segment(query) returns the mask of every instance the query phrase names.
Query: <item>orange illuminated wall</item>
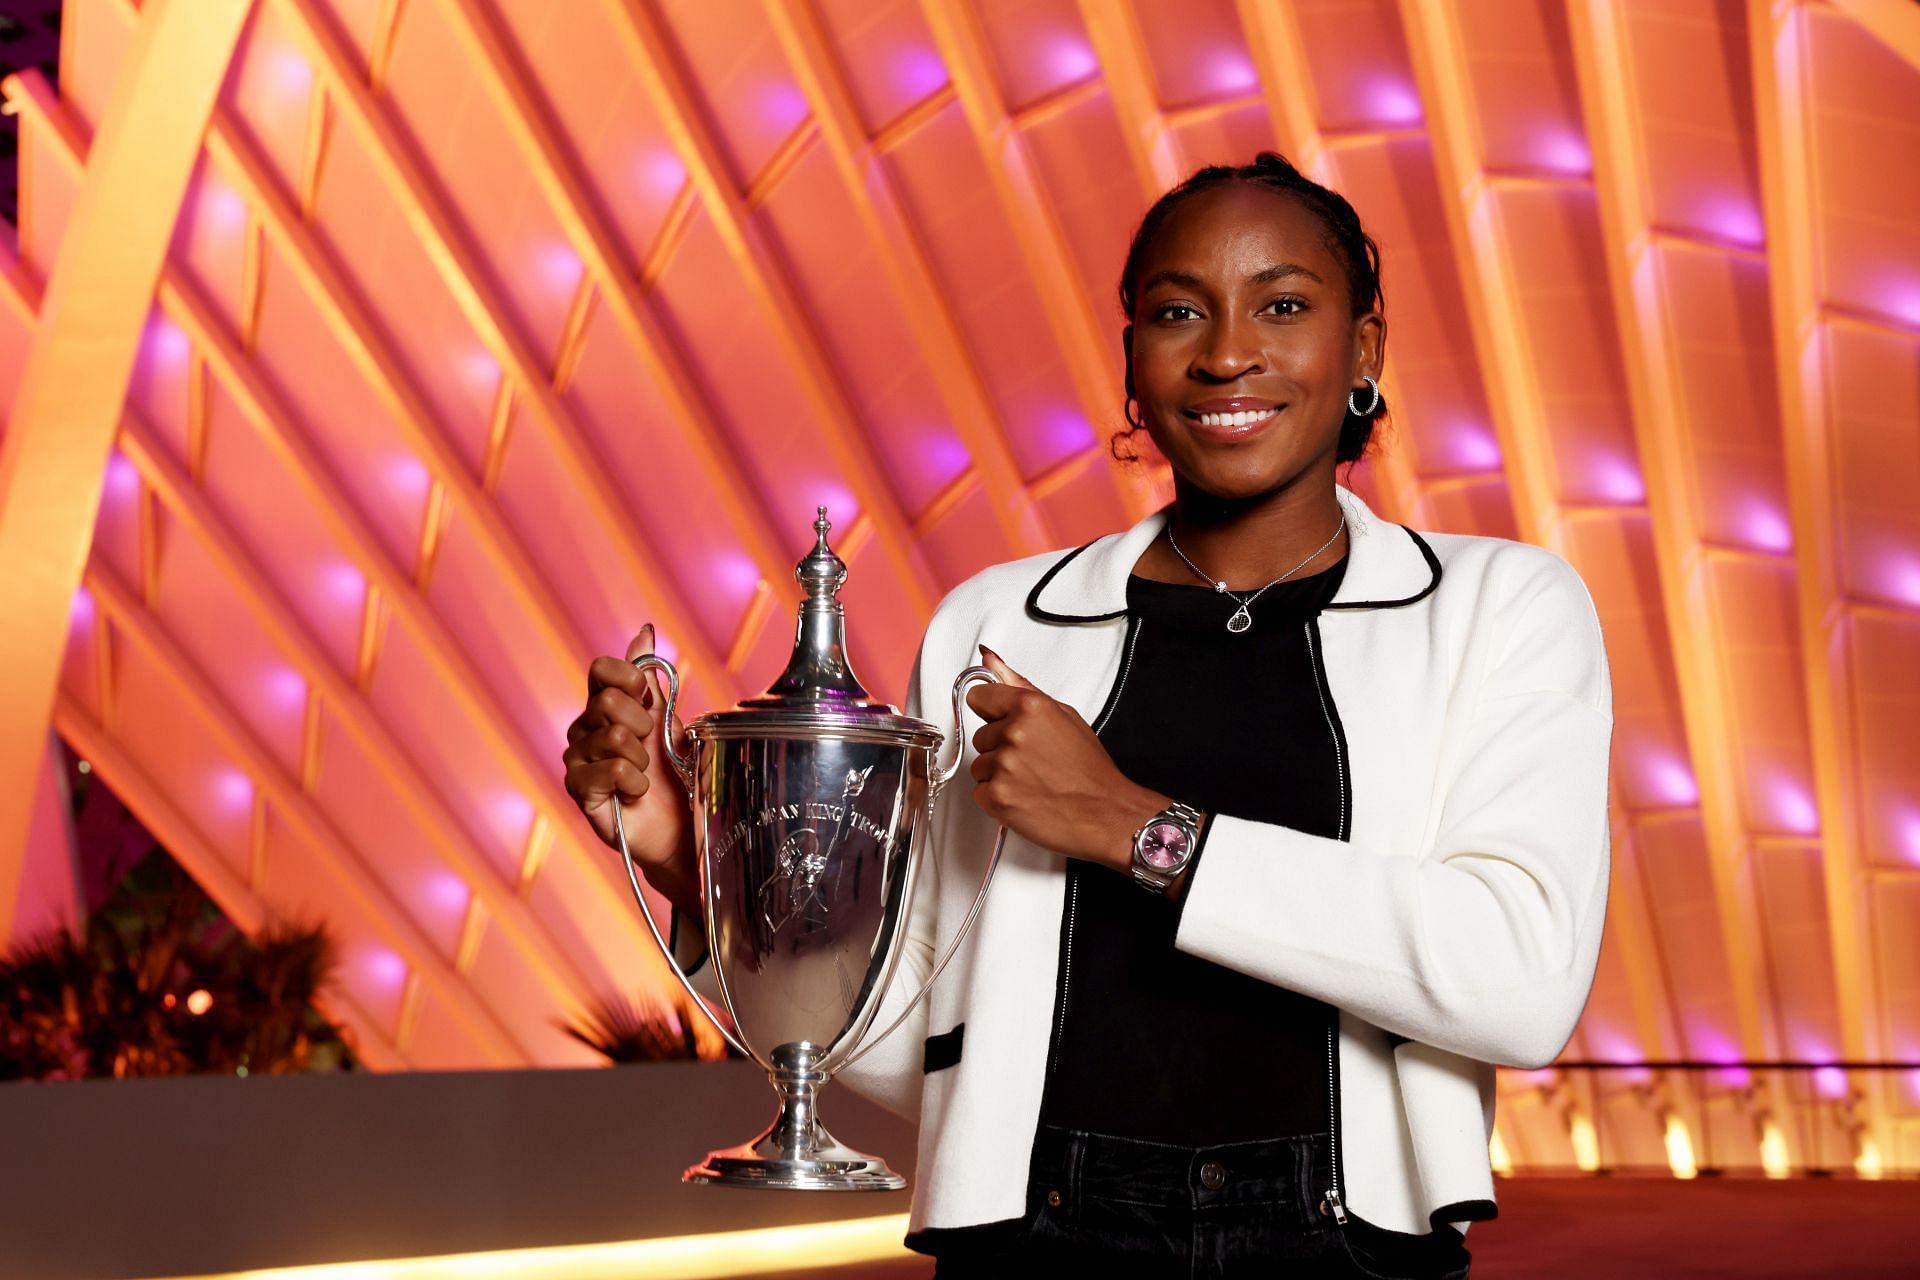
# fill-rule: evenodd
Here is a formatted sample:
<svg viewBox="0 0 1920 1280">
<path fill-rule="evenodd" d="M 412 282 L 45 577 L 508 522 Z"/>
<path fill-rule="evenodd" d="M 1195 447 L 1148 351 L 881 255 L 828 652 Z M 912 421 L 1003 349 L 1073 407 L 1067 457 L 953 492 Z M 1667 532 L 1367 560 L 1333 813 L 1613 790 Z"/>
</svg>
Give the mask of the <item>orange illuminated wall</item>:
<svg viewBox="0 0 1920 1280">
<path fill-rule="evenodd" d="M 923 625 L 944 590 L 987 563 L 1095 537 L 1165 500 L 1165 476 L 1107 460 L 1121 411 L 1115 273 L 1148 200 L 1195 167 L 1276 146 L 1351 197 L 1383 247 L 1395 431 L 1355 483 L 1396 520 L 1544 543 L 1576 564 L 1599 602 L 1616 681 L 1614 893 L 1597 986 L 1568 1057 L 1612 1062 L 1920 1060 L 1920 208 L 1920 9 L 1901 0 L 578 0 L 68 0 L 59 88 L 28 72 L 4 85 L 21 125 L 21 219 L 0 292 L 1 457 L 56 459 L 38 472 L 0 466 L 0 500 L 47 513 L 26 530 L 0 520 L 0 575 L 22 659 L 2 682 L 0 776 L 0 938 L 48 892 L 27 853 L 46 715 L 242 925 L 319 911 L 347 943 L 333 1010 L 382 1068 L 583 1062 L 553 1022 L 590 994 L 661 985 L 663 972 L 613 866 L 558 788 L 559 756 L 588 662 L 655 618 L 700 710 L 758 689 L 783 661 L 795 592 L 790 573 L 816 502 L 833 508 L 862 675 L 898 699 Z M 1626 1072 L 1570 1093 L 1559 1076 L 1511 1076 L 1500 1138 L 1508 1162 L 1582 1165 L 1597 1139 L 1678 1167 L 1674 1143 L 1715 1138 L 1733 1165 L 1829 1137 L 1857 1167 L 1920 1169 L 1920 1077 L 1836 1069 L 1803 1095 L 1731 1069 L 1713 1097 Z M 195 107 L 166 49 L 200 48 L 219 93 Z M 35 373 L 104 349 L 126 350 L 118 376 L 56 380 Z M 152 279 L 112 268 L 151 240 Z M 88 210 L 142 180 L 156 195 Z"/>
</svg>

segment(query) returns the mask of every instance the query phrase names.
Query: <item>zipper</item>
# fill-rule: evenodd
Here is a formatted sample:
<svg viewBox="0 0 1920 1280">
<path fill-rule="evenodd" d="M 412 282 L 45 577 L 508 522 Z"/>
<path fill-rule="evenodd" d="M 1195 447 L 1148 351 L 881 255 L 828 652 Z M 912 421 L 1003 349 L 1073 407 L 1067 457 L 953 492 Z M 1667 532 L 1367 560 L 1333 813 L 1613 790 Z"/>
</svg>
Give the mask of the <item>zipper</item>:
<svg viewBox="0 0 1920 1280">
<path fill-rule="evenodd" d="M 1326 1040 L 1329 1114 L 1329 1187 L 1324 1196 L 1337 1225 L 1345 1226 L 1347 1216 L 1342 1204 L 1341 1191 L 1344 1181 L 1340 1145 L 1337 1042 L 1339 1014 L 1334 1010 L 1329 1018 Z M 1317 618 L 1310 618 L 1304 626 L 1305 636 L 1315 688 L 1334 748 L 1339 790 L 1339 810 L 1337 838 L 1343 841 L 1349 840 L 1349 783 L 1346 766 L 1344 738 L 1332 714 L 1317 633 Z"/>
<path fill-rule="evenodd" d="M 1047 1072 L 1049 1079 L 1056 1070 L 1069 994 L 1071 950 L 1077 906 L 1078 869 L 1069 866 L 1059 971 L 1059 989 L 1055 1021 L 1048 1059 Z M 1097 735 L 1110 719 L 1120 699 L 1133 658 L 1141 627 L 1140 619 L 1131 618 L 1122 662 L 1115 683 L 1092 729 Z"/>
</svg>

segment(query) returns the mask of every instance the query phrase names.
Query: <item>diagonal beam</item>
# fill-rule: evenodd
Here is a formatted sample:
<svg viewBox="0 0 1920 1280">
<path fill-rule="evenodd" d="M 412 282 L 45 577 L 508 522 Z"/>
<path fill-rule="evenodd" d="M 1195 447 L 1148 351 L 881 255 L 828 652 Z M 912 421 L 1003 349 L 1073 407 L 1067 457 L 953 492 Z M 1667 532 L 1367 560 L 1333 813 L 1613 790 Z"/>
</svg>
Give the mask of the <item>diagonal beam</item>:
<svg viewBox="0 0 1920 1280">
<path fill-rule="evenodd" d="M 1451 8 L 1418 0 L 1401 0 L 1400 12 L 1427 115 L 1449 234 L 1466 299 L 1484 386 L 1507 467 L 1516 520 L 1523 539 L 1557 549 L 1567 548 L 1567 524 L 1574 519 L 1621 519 L 1621 509 L 1574 511 L 1561 505 L 1541 424 L 1547 422 L 1541 383 L 1510 274 L 1506 238 L 1490 176 L 1479 153 L 1466 55 Z M 1763 998 L 1766 976 L 1752 900 L 1728 856 L 1708 857 L 1743 1049 L 1752 1058 L 1764 1057 Z M 1614 810 L 1633 817 L 1615 780 L 1611 785 Z M 1700 780 L 1701 791 L 1719 781 L 1709 776 Z M 1615 299 L 1615 307 L 1631 307 L 1631 297 Z"/>
<path fill-rule="evenodd" d="M 129 408 L 123 423 L 120 448 L 183 531 L 194 537 L 231 581 L 243 603 L 279 651 L 290 656 L 307 687 L 321 696 L 335 717 L 427 835 L 437 854 L 465 880 L 507 939 L 562 1008 L 571 1011 L 591 996 L 591 985 L 519 897 L 462 832 L 460 819 L 438 797 L 434 784 L 390 732 L 358 688 L 340 675 L 263 569 L 244 548 L 186 474 L 154 443 L 152 430 Z"/>
<path fill-rule="evenodd" d="M 1278 146 L 1302 172 L 1327 185 L 1335 185 L 1332 158 L 1319 127 L 1308 90 L 1315 69 L 1307 63 L 1291 0 L 1237 0 L 1238 16 L 1255 65 Z M 1411 521 L 1425 514 L 1424 487 L 1406 451 L 1384 447 L 1372 458 L 1381 480 L 1382 497 L 1390 517 Z M 1397 375 L 1388 361 L 1379 380 L 1391 407 L 1405 405 Z M 1397 428 L 1411 430 L 1411 417 L 1394 407 Z"/>
<path fill-rule="evenodd" d="M 550 113 L 487 0 L 452 0 L 445 5 L 488 94 L 495 100 L 530 175 L 541 190 L 600 295 L 625 334 L 644 371 L 666 405 L 668 422 L 683 441 L 717 499 L 717 509 L 780 601 L 797 602 L 799 595 L 785 543 L 738 482 L 748 465 L 730 443 L 716 416 L 692 390 L 698 384 L 686 355 L 647 302 L 639 272 L 627 261 L 618 236 L 601 212 L 590 181 L 550 121 Z"/>
<path fill-rule="evenodd" d="M 913 540 L 910 524 L 861 431 L 858 415 L 835 370 L 837 364 L 812 326 L 803 319 L 810 312 L 780 259 L 749 212 L 746 199 L 728 175 L 722 148 L 682 71 L 671 40 L 649 0 L 611 0 L 639 82 L 701 198 L 703 208 L 764 315 L 826 440 L 834 464 L 877 529 L 881 554 L 889 561 L 916 614 L 924 621 L 931 614 L 940 594 Z"/>
<path fill-rule="evenodd" d="M 966 338 L 922 248 L 877 147 L 866 132 L 842 70 L 811 7 L 780 0 L 763 0 L 763 10 L 800 82 L 817 129 L 841 177 L 842 185 L 878 253 L 890 284 L 954 424 L 968 448 L 975 470 L 1010 546 L 1024 556 L 1056 545 L 1044 516 L 1028 492 L 982 373 L 972 358 Z"/>
<path fill-rule="evenodd" d="M 1910 66 L 1920 71 L 1920 8 L 1910 0 L 1828 0 L 1829 4 L 1860 25 Z"/>
<path fill-rule="evenodd" d="M 1762 196 L 1769 258 L 1771 317 L 1799 592 L 1799 617 L 1828 909 L 1844 1054 L 1849 1060 L 1869 1060 L 1889 1055 L 1882 1019 L 1886 1012 L 1875 955 L 1869 881 L 1861 854 L 1864 832 L 1848 780 L 1864 775 L 1849 688 L 1852 675 L 1848 635 L 1849 610 L 1839 570 L 1830 355 L 1825 338 L 1813 216 L 1818 188 L 1811 151 L 1804 12 L 1797 4 L 1750 0 L 1746 8 Z"/>
<path fill-rule="evenodd" d="M 991 182 L 1020 247 L 1027 270 L 1053 332 L 1083 414 L 1089 423 L 1111 422 L 1122 383 L 1119 353 L 1110 351 L 1092 302 L 1073 269 L 1073 256 L 1019 128 L 1010 117 L 994 73 L 990 54 L 973 13 L 959 0 L 922 0 L 921 6 Z M 1119 468 L 1103 463 L 1127 512 L 1137 520 L 1153 505 L 1147 485 L 1130 480 Z"/>
<path fill-rule="evenodd" d="M 426 600 L 414 578 L 397 565 L 357 513 L 357 508 L 237 339 L 227 333 L 214 308 L 187 274 L 171 266 L 163 270 L 159 299 L 163 312 L 187 333 L 194 348 L 238 406 L 243 420 L 257 430 L 329 525 L 329 534 L 342 546 L 445 677 L 443 687 L 479 729 L 482 743 L 503 763 L 519 788 L 558 831 L 568 832 L 565 854 L 588 871 L 641 954 L 654 958 L 658 952 L 626 905 L 628 889 L 611 860 L 598 854 L 599 842 L 583 843 L 578 815 L 554 796 L 552 770 L 533 755 L 481 673 Z M 78 169 L 86 150 L 78 126 L 36 72 L 18 76 L 23 91 L 16 99 L 65 143 L 55 152 Z"/>
<path fill-rule="evenodd" d="M 146 654 L 205 725 L 212 740 L 229 760 L 242 763 L 254 785 L 287 825 L 306 840 L 343 897 L 368 920 L 385 943 L 394 949 L 441 999 L 478 1046 L 496 1065 L 531 1066 L 530 1057 L 434 946 L 314 800 L 274 764 L 271 752 L 248 728 L 111 569 L 96 556 L 86 571 L 84 584 L 121 633 Z"/>
<path fill-rule="evenodd" d="M 1079 0 L 1078 10 L 1099 63 L 1124 136 L 1128 155 L 1147 201 L 1152 202 L 1180 180 L 1176 146 L 1159 103 L 1146 43 L 1132 5 L 1115 0 Z"/>
<path fill-rule="evenodd" d="M 236 926 L 251 937 L 278 918 L 272 908 L 229 868 L 192 821 L 77 700 L 63 693 L 55 705 L 53 723 L 60 736 L 88 761 L 104 781 Z M 410 1069 L 412 1062 L 352 997 L 332 987 L 314 995 L 314 1002 L 330 1020 L 350 1030 L 355 1056 L 374 1070 Z"/>
<path fill-rule="evenodd" d="M 1604 0 L 1568 0 L 1568 26 L 1574 51 L 1587 133 L 1592 145 L 1599 220 L 1630 396 L 1637 450 L 1646 483 L 1659 579 L 1690 755 L 1695 763 L 1709 855 L 1731 887 L 1736 923 L 1754 970 L 1736 973 L 1736 981 L 1765 980 L 1767 996 L 1755 1009 L 1761 1054 L 1776 1057 L 1786 1052 L 1778 1026 L 1756 885 L 1747 852 L 1751 837 L 1739 805 L 1738 729 L 1732 711 L 1736 695 L 1720 657 L 1722 641 L 1707 588 L 1708 552 L 1694 501 L 1683 371 L 1673 358 L 1664 325 L 1666 285 L 1659 266 L 1646 179 L 1650 162 L 1640 141 L 1623 14 Z"/>
<path fill-rule="evenodd" d="M 376 99 L 331 24 L 311 0 L 273 0 L 290 16 L 290 26 L 312 55 L 342 119 L 363 139 L 369 156 L 461 312 L 514 387 L 535 422 L 548 432 L 571 486 L 605 532 L 607 544 L 649 600 L 682 620 L 683 653 L 727 696 L 738 695 L 731 675 L 678 589 L 631 540 L 633 521 L 609 475 L 528 343 L 505 319 L 513 313 L 495 287 L 478 251 L 384 103 Z M 395 408 L 419 432 L 438 479 L 467 506 L 486 536 L 489 552 L 510 568 L 511 586 L 529 599 L 549 598 L 536 612 L 554 611 L 546 623 L 557 627 L 565 615 L 544 585 L 542 574 L 512 536 L 498 512 L 446 444 L 423 426 L 432 419 L 423 398 L 403 377 L 401 364 L 373 338 L 380 330 L 369 323 L 345 325 L 342 337 L 357 360 L 376 363 L 375 390 L 397 397 Z M 364 322 L 367 314 L 342 276 L 318 248 L 261 167 L 249 175 L 250 196 L 259 196 L 269 232 L 293 245 L 305 238 L 307 251 L 296 258 L 296 269 L 335 277 L 325 298 Z M 216 155 L 241 160 L 245 144 L 240 131 L 223 121 L 215 136 Z M 591 649 L 576 637 L 565 649 L 567 670 L 583 669 Z"/>
<path fill-rule="evenodd" d="M 250 0 L 152 4 L 135 27 L 102 116 L 93 166 L 82 175 L 22 366 L 0 452 L 0 599 L 6 600 L 7 624 L 0 631 L 0 788 L 0 921 L 13 919 L 19 882 L 14 868 L 24 853 L 68 632 L 69 607 L 86 561 L 118 412 L 131 377 L 150 300 L 199 151 L 199 142 L 251 6 Z M 6 93 L 15 99 L 19 77 L 8 77 Z"/>
</svg>

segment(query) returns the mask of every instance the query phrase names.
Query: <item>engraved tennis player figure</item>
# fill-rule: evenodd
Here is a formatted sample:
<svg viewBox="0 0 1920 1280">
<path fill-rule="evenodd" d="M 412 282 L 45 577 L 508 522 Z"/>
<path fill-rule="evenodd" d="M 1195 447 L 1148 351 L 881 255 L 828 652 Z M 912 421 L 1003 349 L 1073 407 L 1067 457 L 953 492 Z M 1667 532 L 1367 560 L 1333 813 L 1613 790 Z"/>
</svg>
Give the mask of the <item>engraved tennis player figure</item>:
<svg viewBox="0 0 1920 1280">
<path fill-rule="evenodd" d="M 821 891 L 820 880 L 844 836 L 852 802 L 860 796 L 873 766 L 847 772 L 840 801 L 840 816 L 831 840 L 822 849 L 817 831 L 810 827 L 791 832 L 776 849 L 774 874 L 762 885 L 759 895 L 760 912 L 770 935 L 776 934 L 802 912 L 807 912 L 811 928 L 823 925 L 829 906 Z"/>
</svg>

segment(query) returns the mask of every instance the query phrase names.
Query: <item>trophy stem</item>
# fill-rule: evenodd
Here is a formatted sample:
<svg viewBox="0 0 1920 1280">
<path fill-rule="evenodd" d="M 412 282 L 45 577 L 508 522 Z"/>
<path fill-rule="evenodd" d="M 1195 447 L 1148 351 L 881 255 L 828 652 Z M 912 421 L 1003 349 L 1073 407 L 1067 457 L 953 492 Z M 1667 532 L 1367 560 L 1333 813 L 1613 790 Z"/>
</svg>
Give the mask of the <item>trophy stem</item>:
<svg viewBox="0 0 1920 1280">
<path fill-rule="evenodd" d="M 823 1055 L 819 1047 L 805 1041 L 776 1047 L 769 1076 L 780 1098 L 780 1109 L 773 1123 L 749 1144 L 710 1152 L 705 1161 L 686 1170 L 682 1181 L 734 1186 L 808 1190 L 901 1190 L 907 1185 L 905 1179 L 891 1170 L 882 1159 L 843 1147 L 818 1120 L 818 1090 L 831 1077 L 814 1066 Z"/>
</svg>

